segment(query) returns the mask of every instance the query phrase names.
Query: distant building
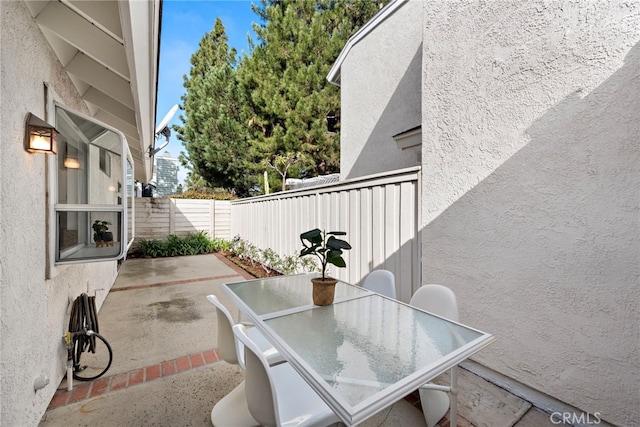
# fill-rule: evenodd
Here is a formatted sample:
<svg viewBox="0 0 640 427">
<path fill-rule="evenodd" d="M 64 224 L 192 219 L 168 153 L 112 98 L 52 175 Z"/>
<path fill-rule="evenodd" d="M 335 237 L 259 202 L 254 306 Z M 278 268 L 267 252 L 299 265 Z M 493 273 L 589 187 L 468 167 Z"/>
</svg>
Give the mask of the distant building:
<svg viewBox="0 0 640 427">
<path fill-rule="evenodd" d="M 172 158 L 169 152 L 165 151 L 163 155 L 156 157 L 156 189 L 158 197 L 166 197 L 173 194 L 176 194 L 178 190 L 178 178 L 179 160 L 176 158 Z"/>
</svg>

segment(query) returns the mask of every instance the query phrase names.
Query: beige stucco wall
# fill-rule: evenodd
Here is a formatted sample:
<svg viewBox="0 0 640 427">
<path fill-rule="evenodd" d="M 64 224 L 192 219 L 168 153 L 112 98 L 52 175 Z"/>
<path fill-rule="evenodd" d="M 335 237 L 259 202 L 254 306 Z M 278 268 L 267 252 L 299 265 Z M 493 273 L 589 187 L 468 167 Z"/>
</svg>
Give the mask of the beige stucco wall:
<svg viewBox="0 0 640 427">
<path fill-rule="evenodd" d="M 97 296 L 98 305 L 101 305 L 116 276 L 116 262 L 105 262 L 55 268 L 52 279 L 46 279 L 46 238 L 47 210 L 46 205 L 47 183 L 45 161 L 52 160 L 41 154 L 29 154 L 23 148 L 24 121 L 27 113 L 31 112 L 41 118 L 45 119 L 45 106 L 43 82 L 47 82 L 59 97 L 59 101 L 71 108 L 86 112 L 75 90 L 22 2 L 18 1 L 0 3 L 1 76 L 1 93 L 0 222 L 0 425 L 13 426 L 37 425 L 63 376 L 66 356 L 62 343 L 62 337 L 67 328 L 69 302 L 83 292 Z M 50 384 L 40 391 L 34 391 L 33 382 L 41 373 L 50 379 Z"/>
<path fill-rule="evenodd" d="M 505 2 L 425 2 L 422 89 L 423 169 L 423 280 L 452 286 L 459 298 L 461 321 L 496 335 L 497 341 L 477 355 L 477 361 L 536 389 L 618 425 L 635 426 L 640 418 L 638 399 L 640 379 L 640 252 L 639 202 L 640 192 L 640 3 L 619 1 Z"/>
<path fill-rule="evenodd" d="M 341 180 L 420 165 L 420 146 L 402 150 L 397 145 L 392 136 L 420 125 L 421 117 L 420 92 L 422 52 L 422 29 L 421 25 L 422 1 L 411 0 L 352 47 L 341 67 Z"/>
</svg>

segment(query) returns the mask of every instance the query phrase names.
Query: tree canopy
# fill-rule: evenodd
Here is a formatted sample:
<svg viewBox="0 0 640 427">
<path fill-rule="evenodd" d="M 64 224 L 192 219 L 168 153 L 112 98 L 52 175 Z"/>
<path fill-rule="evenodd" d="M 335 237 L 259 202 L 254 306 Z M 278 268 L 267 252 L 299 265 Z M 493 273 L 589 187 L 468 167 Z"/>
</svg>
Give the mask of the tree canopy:
<svg viewBox="0 0 640 427">
<path fill-rule="evenodd" d="M 246 124 L 248 117 L 246 93 L 240 86 L 236 78 L 236 50 L 228 48 L 228 39 L 222 21 L 218 17 L 212 31 L 204 36 L 197 51 L 192 55 L 190 75 L 184 77 L 184 86 L 187 92 L 182 97 L 182 109 L 185 114 L 180 117 L 184 125 L 174 127 L 186 150 L 181 155 L 182 164 L 191 168 L 191 173 L 203 178 L 211 187 L 236 188 L 238 193 L 245 194 L 252 185 L 245 172 L 245 162 L 250 161 L 243 155 L 248 151 L 247 130 Z"/>
<path fill-rule="evenodd" d="M 197 51 L 192 55 L 190 75 L 184 77 L 185 94 L 182 98 L 182 125 L 174 128 L 187 151 L 181 155 L 184 164 L 191 168 L 191 173 L 201 177 L 211 186 L 233 189 L 238 195 L 245 196 L 260 188 L 259 183 L 264 170 L 272 170 L 269 179 L 273 188 L 284 187 L 284 177 L 310 177 L 339 171 L 339 89 L 327 83 L 326 76 L 349 37 L 374 15 L 388 1 L 350 0 L 261 0 L 260 5 L 251 6 L 262 22 L 254 25 L 258 40 L 250 40 L 250 52 L 237 62 L 235 49 L 229 47 L 224 25 L 218 17 L 212 31 L 204 36 Z M 268 166 L 278 163 L 284 158 L 295 158 L 296 162 L 288 162 L 286 171 Z"/>
</svg>

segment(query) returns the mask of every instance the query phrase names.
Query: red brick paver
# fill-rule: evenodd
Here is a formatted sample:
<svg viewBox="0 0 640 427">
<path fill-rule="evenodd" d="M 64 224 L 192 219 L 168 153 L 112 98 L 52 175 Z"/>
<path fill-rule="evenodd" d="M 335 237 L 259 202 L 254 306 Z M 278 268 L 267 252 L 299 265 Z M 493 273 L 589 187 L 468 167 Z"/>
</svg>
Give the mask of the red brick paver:
<svg viewBox="0 0 640 427">
<path fill-rule="evenodd" d="M 70 394 L 68 401 L 70 403 L 77 402 L 86 399 L 89 395 L 92 384 L 90 383 L 82 383 L 79 385 L 74 387 Z"/>
<path fill-rule="evenodd" d="M 121 389 L 127 388 L 128 371 L 114 376 L 111 378 L 110 387 L 110 391 L 113 391 Z"/>
<path fill-rule="evenodd" d="M 160 364 L 155 364 L 157 365 L 152 365 L 145 368 L 145 380 L 148 381 L 161 377 L 161 373 Z"/>
<path fill-rule="evenodd" d="M 93 386 L 91 392 L 90 397 L 94 397 L 102 394 L 109 390 L 110 380 L 111 382 L 111 377 L 101 377 L 93 382 Z"/>
<path fill-rule="evenodd" d="M 204 364 L 204 360 L 202 356 L 202 354 L 198 353 L 199 354 L 194 354 L 189 357 L 192 367 L 196 367 L 201 366 Z"/>
<path fill-rule="evenodd" d="M 205 364 L 208 364 L 221 360 L 216 350 L 214 349 L 215 350 L 211 350 L 203 352 L 203 356 L 204 358 Z"/>
<path fill-rule="evenodd" d="M 175 361 L 175 358 L 174 360 L 166 361 L 161 363 L 162 372 L 162 376 L 167 376 L 173 374 L 177 372 Z"/>
<path fill-rule="evenodd" d="M 128 387 L 139 384 L 143 382 L 144 382 L 144 372 L 145 372 L 144 368 L 142 368 L 129 372 L 128 385 Z"/>
<path fill-rule="evenodd" d="M 178 359 L 176 361 L 177 368 L 178 372 L 182 372 L 187 370 L 191 368 L 191 365 L 189 361 L 189 357 L 185 356 Z"/>
<path fill-rule="evenodd" d="M 59 389 L 55 393 L 52 399 L 49 404 L 49 408 L 63 406 L 66 404 L 70 394 L 66 389 L 62 389 L 64 390 Z"/>
</svg>

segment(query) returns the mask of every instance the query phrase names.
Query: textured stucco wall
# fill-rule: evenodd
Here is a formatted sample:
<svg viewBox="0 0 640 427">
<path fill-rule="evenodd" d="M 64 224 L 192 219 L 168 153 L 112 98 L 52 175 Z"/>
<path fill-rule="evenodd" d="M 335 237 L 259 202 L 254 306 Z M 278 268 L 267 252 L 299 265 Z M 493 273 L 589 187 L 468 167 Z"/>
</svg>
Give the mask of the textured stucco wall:
<svg viewBox="0 0 640 427">
<path fill-rule="evenodd" d="M 97 296 L 101 305 L 116 276 L 116 262 L 106 262 L 56 268 L 52 279 L 46 280 L 46 193 L 45 154 L 28 154 L 23 148 L 24 121 L 28 111 L 45 119 L 44 82 L 48 82 L 63 104 L 80 111 L 86 111 L 72 85 L 35 24 L 22 1 L 4 2 L 0 3 L 1 75 L 1 100 L 0 215 L 0 424 L 8 426 L 37 425 L 63 376 L 66 354 L 62 344 L 62 337 L 67 327 L 69 302 L 83 292 Z M 50 378 L 50 384 L 35 393 L 33 386 L 34 381 L 41 373 Z"/>
<path fill-rule="evenodd" d="M 619 1 L 505 2 L 425 2 L 422 99 L 423 155 L 423 282 L 445 283 L 458 294 L 462 322 L 494 334 L 498 340 L 476 356 L 477 361 L 521 382 L 615 424 L 631 426 L 639 423 L 638 395 L 640 380 L 639 206 L 640 170 L 640 3 Z"/>
<path fill-rule="evenodd" d="M 420 125 L 421 117 L 420 95 L 422 51 L 421 1 L 412 0 L 397 11 L 352 48 L 341 66 L 341 179 L 352 178 L 419 165 L 419 147 L 400 150 L 392 136 Z"/>
</svg>

